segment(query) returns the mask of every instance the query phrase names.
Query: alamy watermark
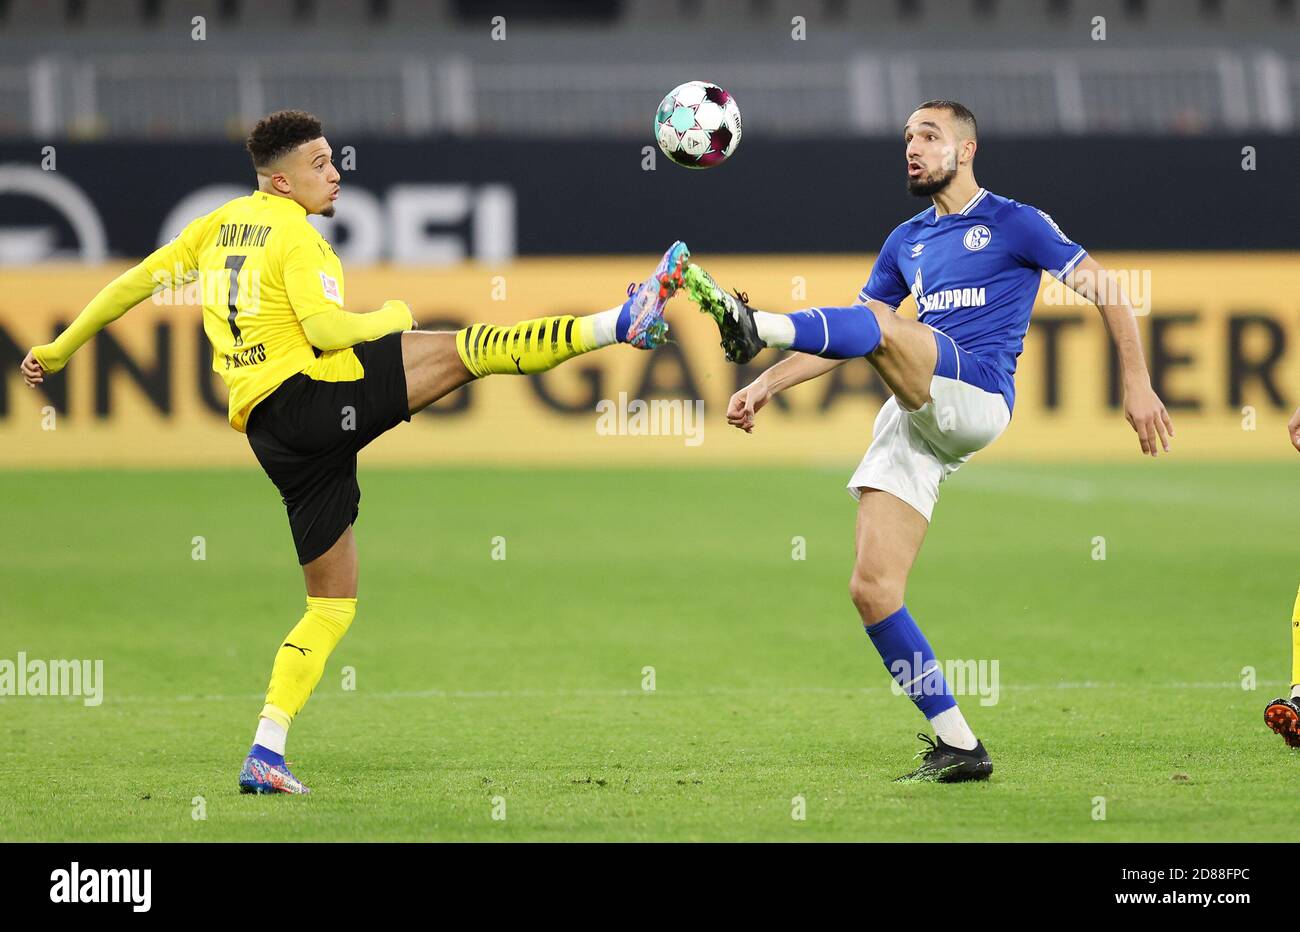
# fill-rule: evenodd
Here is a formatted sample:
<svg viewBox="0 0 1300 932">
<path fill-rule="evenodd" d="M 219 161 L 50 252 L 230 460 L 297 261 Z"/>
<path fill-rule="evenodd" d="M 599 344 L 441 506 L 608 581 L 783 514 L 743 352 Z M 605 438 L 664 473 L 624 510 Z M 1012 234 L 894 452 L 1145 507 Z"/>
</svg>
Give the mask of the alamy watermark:
<svg viewBox="0 0 1300 932">
<path fill-rule="evenodd" d="M 1071 306 L 1082 305 L 1113 306 L 1129 302 L 1136 317 L 1151 314 L 1152 304 L 1151 291 L 1152 269 L 1106 269 L 1101 275 L 1088 269 L 1075 269 L 1071 276 L 1071 286 L 1066 286 L 1053 271 L 1043 288 L 1041 298 L 1044 306 Z"/>
<path fill-rule="evenodd" d="M 261 285 L 259 270 L 243 268 L 242 257 L 230 257 L 224 271 L 188 271 L 179 265 L 172 269 L 157 269 L 150 274 L 155 287 L 150 301 L 156 306 L 237 306 L 238 313 L 256 315 L 260 308 Z M 328 286 L 322 283 L 323 293 L 337 303 L 337 289 L 331 298 Z"/>
<path fill-rule="evenodd" d="M 134 912 L 148 912 L 151 907 L 152 869 L 106 869 L 82 868 L 76 860 L 66 869 L 56 869 L 50 874 L 51 887 L 49 897 L 52 903 L 119 903 L 130 904 Z"/>
<path fill-rule="evenodd" d="M 629 400 L 626 392 L 620 392 L 616 401 L 602 398 L 596 405 L 596 434 L 603 436 L 683 436 L 685 446 L 699 446 L 704 438 L 704 400 L 687 401 L 682 399 Z"/>
<path fill-rule="evenodd" d="M 0 696 L 82 696 L 84 705 L 90 707 L 99 706 L 103 700 L 103 660 L 55 659 L 28 659 L 27 653 L 19 651 L 16 661 L 6 658 L 0 659 Z"/>
<path fill-rule="evenodd" d="M 980 706 L 991 706 L 997 704 L 1000 693 L 999 660 L 951 659 L 941 663 L 937 659 L 926 665 L 921 653 L 914 653 L 911 660 L 901 659 L 894 662 L 889 668 L 894 678 L 890 690 L 897 695 L 905 694 L 912 698 L 929 695 L 939 695 L 949 692 L 955 696 L 978 696 Z"/>
</svg>

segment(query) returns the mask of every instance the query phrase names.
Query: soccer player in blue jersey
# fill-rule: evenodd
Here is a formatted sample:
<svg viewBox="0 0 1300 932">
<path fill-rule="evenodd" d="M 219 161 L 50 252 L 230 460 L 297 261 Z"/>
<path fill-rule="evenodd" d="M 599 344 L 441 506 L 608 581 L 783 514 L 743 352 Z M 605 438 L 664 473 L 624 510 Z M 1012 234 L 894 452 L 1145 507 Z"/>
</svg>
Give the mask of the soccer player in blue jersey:
<svg viewBox="0 0 1300 932">
<path fill-rule="evenodd" d="M 690 297 L 718 323 L 728 360 L 745 364 L 765 347 L 796 350 L 731 397 L 727 418 L 733 426 L 751 432 L 756 414 L 776 393 L 830 371 L 848 359 L 866 357 L 893 393 L 876 418 L 871 444 L 847 488 L 858 501 L 855 564 L 850 583 L 851 598 L 887 669 L 933 726 L 937 741 L 924 734 L 921 766 L 899 780 L 952 782 L 985 779 L 993 772 L 991 759 L 963 716 L 927 640 L 903 602 L 907 578 L 925 536 L 941 482 L 1000 435 L 1010 421 L 1015 399 L 1014 372 L 1044 270 L 1098 306 L 1119 355 L 1126 417 L 1138 436 L 1143 453 L 1155 457 L 1173 434 L 1171 419 L 1151 386 L 1132 307 L 1114 277 L 1068 237 L 1045 212 L 980 188 L 972 170 L 977 147 L 977 122 L 965 105 L 936 99 L 922 104 L 908 119 L 904 131 L 908 190 L 933 204 L 888 235 L 865 286 L 850 306 L 813 308 L 786 315 L 752 310 L 744 293 L 729 296 L 700 266 L 688 265 L 685 278 Z M 919 308 L 917 322 L 896 315 L 896 309 L 910 293 Z"/>
</svg>

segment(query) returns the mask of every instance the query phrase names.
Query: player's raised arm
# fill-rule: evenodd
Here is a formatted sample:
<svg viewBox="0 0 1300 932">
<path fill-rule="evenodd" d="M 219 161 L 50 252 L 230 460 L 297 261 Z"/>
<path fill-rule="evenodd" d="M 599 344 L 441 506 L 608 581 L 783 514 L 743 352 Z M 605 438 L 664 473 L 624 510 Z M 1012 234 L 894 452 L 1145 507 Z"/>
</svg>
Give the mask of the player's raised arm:
<svg viewBox="0 0 1300 932">
<path fill-rule="evenodd" d="M 768 368 L 749 384 L 735 393 L 730 400 L 726 416 L 729 424 L 752 434 L 755 414 L 765 406 L 774 395 L 793 386 L 820 376 L 844 363 L 847 359 L 831 359 L 800 353 L 794 353 Z"/>
<path fill-rule="evenodd" d="M 1169 438 L 1174 435 L 1172 423 L 1164 405 L 1152 388 L 1131 303 L 1118 279 L 1090 256 L 1084 256 L 1061 280 L 1086 299 L 1097 305 L 1117 351 L 1120 365 L 1126 418 L 1138 435 L 1143 453 L 1156 457 L 1160 448 L 1169 453 Z"/>
<path fill-rule="evenodd" d="M 305 239 L 290 247 L 285 259 L 284 272 L 286 291 L 290 302 L 307 338 L 313 346 L 325 351 L 342 349 L 373 340 L 390 333 L 412 329 L 415 324 L 409 306 L 401 300 L 388 300 L 377 310 L 366 313 L 354 313 L 343 309 L 342 273 L 336 258 L 323 254 L 319 245 Z"/>
<path fill-rule="evenodd" d="M 45 374 L 58 372 L 65 366 L 73 354 L 99 331 L 163 287 L 180 287 L 195 268 L 193 241 L 201 232 L 203 218 L 199 218 L 171 242 L 157 250 L 137 265 L 120 275 L 101 290 L 62 333 L 52 342 L 31 348 L 21 366 L 23 377 L 31 388 L 42 382 Z"/>
</svg>

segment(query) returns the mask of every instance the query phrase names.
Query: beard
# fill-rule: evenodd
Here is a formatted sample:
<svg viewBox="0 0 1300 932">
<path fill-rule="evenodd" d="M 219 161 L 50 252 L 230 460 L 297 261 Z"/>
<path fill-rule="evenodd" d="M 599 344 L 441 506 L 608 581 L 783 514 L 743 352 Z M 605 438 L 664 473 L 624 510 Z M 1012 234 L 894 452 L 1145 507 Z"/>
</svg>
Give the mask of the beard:
<svg viewBox="0 0 1300 932">
<path fill-rule="evenodd" d="M 930 197 L 944 190 L 956 176 L 958 170 L 954 168 L 947 172 L 942 172 L 934 176 L 924 176 L 907 179 L 907 192 L 918 197 Z"/>
<path fill-rule="evenodd" d="M 332 218 L 335 214 L 335 207 L 332 203 L 320 211 L 320 216 L 327 218 Z"/>
</svg>

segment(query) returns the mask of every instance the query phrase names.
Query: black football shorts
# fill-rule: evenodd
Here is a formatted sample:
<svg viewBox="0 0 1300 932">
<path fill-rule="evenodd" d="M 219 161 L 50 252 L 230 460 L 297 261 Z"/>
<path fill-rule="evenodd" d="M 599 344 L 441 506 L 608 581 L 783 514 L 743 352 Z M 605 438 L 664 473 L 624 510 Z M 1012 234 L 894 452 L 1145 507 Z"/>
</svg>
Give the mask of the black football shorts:
<svg viewBox="0 0 1300 932">
<path fill-rule="evenodd" d="M 260 464 L 280 492 L 287 512 L 299 561 L 303 566 L 325 553 L 358 518 L 360 491 L 356 476 L 358 452 L 378 436 L 410 417 L 399 331 L 352 347 L 365 372 L 362 379 L 344 382 L 317 381 L 302 373 L 295 374 L 254 407 L 246 426 L 246 437 Z"/>
</svg>

